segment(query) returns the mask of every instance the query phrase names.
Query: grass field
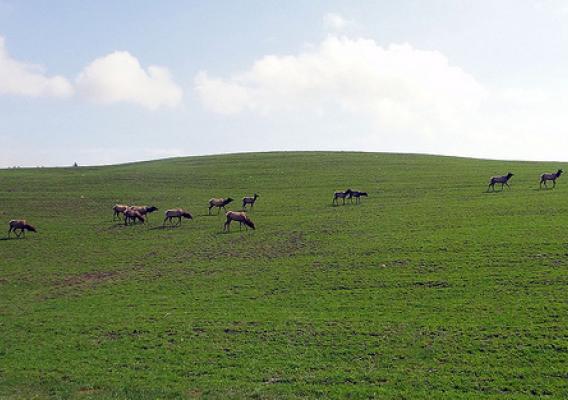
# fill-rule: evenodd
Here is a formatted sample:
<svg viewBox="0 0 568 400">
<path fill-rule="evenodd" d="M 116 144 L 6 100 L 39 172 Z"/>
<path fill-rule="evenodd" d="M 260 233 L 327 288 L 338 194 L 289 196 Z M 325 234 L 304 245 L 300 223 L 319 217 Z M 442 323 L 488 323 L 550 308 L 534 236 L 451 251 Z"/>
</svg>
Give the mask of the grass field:
<svg viewBox="0 0 568 400">
<path fill-rule="evenodd" d="M 538 175 L 562 167 L 554 163 L 505 162 L 430 156 L 362 153 L 266 153 L 184 158 L 106 167 L 0 170 L 0 209 L 3 233 L 10 218 L 27 218 L 40 232 L 23 240 L 0 240 L 0 398 L 142 399 L 197 398 L 377 398 L 392 399 L 568 398 L 568 177 L 561 177 L 555 190 L 538 190 Z M 237 223 L 229 234 L 222 234 L 223 216 L 207 216 L 207 200 L 215 195 L 237 198 L 257 191 L 261 196 L 250 214 L 258 230 L 239 232 Z M 112 206 L 116 203 L 156 204 L 161 210 L 151 215 L 150 224 L 128 227 L 112 222 Z M 349 187 L 370 192 L 361 205 L 331 206 L 332 191 Z M 164 209 L 185 206 L 196 218 L 177 228 L 160 229 Z M 513 171 L 512 190 L 485 194 L 488 177 Z M 241 208 L 237 200 L 230 209 Z"/>
</svg>

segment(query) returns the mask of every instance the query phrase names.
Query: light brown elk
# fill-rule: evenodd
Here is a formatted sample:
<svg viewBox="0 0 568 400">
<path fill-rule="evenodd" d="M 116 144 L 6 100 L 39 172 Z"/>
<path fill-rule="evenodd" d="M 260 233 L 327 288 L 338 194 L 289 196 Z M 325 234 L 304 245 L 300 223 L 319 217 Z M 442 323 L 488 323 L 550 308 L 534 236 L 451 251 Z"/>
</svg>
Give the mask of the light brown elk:
<svg viewBox="0 0 568 400">
<path fill-rule="evenodd" d="M 241 231 L 243 223 L 248 231 L 248 227 L 255 229 L 255 224 L 253 223 L 245 212 L 240 212 L 230 211 L 225 214 L 227 219 L 224 225 L 223 231 L 230 231 L 230 225 L 232 221 L 239 222 L 239 227 Z"/>
<path fill-rule="evenodd" d="M 124 213 L 128 207 L 130 206 L 121 204 L 117 204 L 113 206 L 113 221 L 118 218 L 119 219 L 120 219 L 120 215 Z"/>
<path fill-rule="evenodd" d="M 226 210 L 225 206 L 232 202 L 234 200 L 233 199 L 229 197 L 230 198 L 211 198 L 209 201 L 209 215 L 211 215 L 211 209 L 215 207 L 219 208 L 218 209 L 218 214 L 219 216 L 220 210 L 222 207 L 226 212 Z"/>
<path fill-rule="evenodd" d="M 172 219 L 174 218 L 178 218 L 178 222 L 177 225 L 181 225 L 182 218 L 191 219 L 193 219 L 192 215 L 188 212 L 180 208 L 176 208 L 178 209 L 171 209 L 166 211 L 165 213 L 165 217 L 163 222 L 163 226 L 165 226 L 167 220 L 168 221 L 172 224 Z"/>
<path fill-rule="evenodd" d="M 145 223 L 145 217 L 138 211 L 134 209 L 129 207 L 124 212 L 124 225 L 128 225 L 129 222 L 134 223 L 136 223 L 137 220 L 143 223 Z"/>
</svg>

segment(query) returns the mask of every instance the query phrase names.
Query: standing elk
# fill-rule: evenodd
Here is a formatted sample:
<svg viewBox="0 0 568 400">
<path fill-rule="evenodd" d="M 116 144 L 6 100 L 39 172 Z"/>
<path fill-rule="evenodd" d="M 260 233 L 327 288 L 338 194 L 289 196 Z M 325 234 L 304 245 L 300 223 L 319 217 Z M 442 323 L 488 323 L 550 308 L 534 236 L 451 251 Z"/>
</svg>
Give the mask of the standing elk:
<svg viewBox="0 0 568 400">
<path fill-rule="evenodd" d="M 222 207 L 226 212 L 226 210 L 225 206 L 232 202 L 234 200 L 233 199 L 229 197 L 230 198 L 211 198 L 209 201 L 209 208 L 208 212 L 210 216 L 211 214 L 211 210 L 214 206 L 218 208 L 218 216 Z"/>
<path fill-rule="evenodd" d="M 353 191 L 351 189 L 347 189 L 345 192 L 337 191 L 334 194 L 332 202 L 333 205 L 338 205 L 338 199 L 342 199 L 343 201 L 343 205 L 345 205 L 345 199 L 350 197 Z"/>
<path fill-rule="evenodd" d="M 540 176 L 540 183 L 539 187 L 542 188 L 542 187 L 543 182 L 546 189 L 548 187 L 547 186 L 546 182 L 550 180 L 554 181 L 553 182 L 553 188 L 555 187 L 557 178 L 559 178 L 563 172 L 563 170 L 562 169 L 558 169 L 557 173 L 553 173 L 549 174 L 545 173 Z"/>
<path fill-rule="evenodd" d="M 503 190 L 504 186 L 505 185 L 510 188 L 508 182 L 510 179 L 514 174 L 510 172 L 507 173 L 509 174 L 502 176 L 495 176 L 490 178 L 490 181 L 487 190 L 488 192 L 490 187 L 491 188 L 495 191 L 495 187 L 494 187 L 496 183 L 500 183 L 501 185 L 501 190 Z"/>
<path fill-rule="evenodd" d="M 113 221 L 118 218 L 120 221 L 120 214 L 124 214 L 124 213 L 129 207 L 128 205 L 118 204 L 117 204 L 113 206 Z"/>
<path fill-rule="evenodd" d="M 351 199 L 355 198 L 355 204 L 360 204 L 361 200 L 361 197 L 368 197 L 368 193 L 366 192 L 356 191 L 352 191 L 349 197 L 351 204 L 353 200 Z"/>
<path fill-rule="evenodd" d="M 261 197 L 256 193 L 255 192 L 253 197 L 246 197 L 248 196 L 243 197 L 242 202 L 242 207 L 244 211 L 246 209 L 246 205 L 250 204 L 250 208 L 252 209 L 258 197 Z"/>
<path fill-rule="evenodd" d="M 165 226 L 167 220 L 172 225 L 173 225 L 172 220 L 174 218 L 178 218 L 178 223 L 175 225 L 181 225 L 182 219 L 182 217 L 188 219 L 193 219 L 192 215 L 188 212 L 180 208 L 176 208 L 178 209 L 171 209 L 166 211 L 165 213 L 165 217 L 163 222 L 163 226 Z"/>
</svg>

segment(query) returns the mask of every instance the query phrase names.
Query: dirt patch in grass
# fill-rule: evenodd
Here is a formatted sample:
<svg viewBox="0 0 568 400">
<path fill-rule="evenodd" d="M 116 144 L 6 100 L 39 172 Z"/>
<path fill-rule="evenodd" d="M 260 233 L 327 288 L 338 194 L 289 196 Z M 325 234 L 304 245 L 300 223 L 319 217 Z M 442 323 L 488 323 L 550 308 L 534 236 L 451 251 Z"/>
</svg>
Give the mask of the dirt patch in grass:
<svg viewBox="0 0 568 400">
<path fill-rule="evenodd" d="M 97 393 L 97 389 L 92 388 L 88 388 L 82 387 L 84 388 L 80 388 L 77 393 L 80 396 L 92 395 L 96 393 Z"/>
<path fill-rule="evenodd" d="M 126 269 L 107 271 L 91 271 L 76 275 L 68 276 L 62 278 L 54 281 L 48 291 L 41 296 L 41 300 L 46 300 L 66 296 L 75 296 L 80 295 L 85 291 L 89 289 L 94 289 L 104 284 L 122 279 L 143 268 L 141 265 L 136 265 Z"/>
<path fill-rule="evenodd" d="M 307 244 L 307 240 L 302 232 L 285 232 L 287 233 L 276 234 L 273 240 L 257 241 L 242 235 L 236 236 L 225 242 L 220 246 L 214 249 L 207 249 L 199 253 L 199 257 L 211 260 L 230 257 L 244 259 L 253 259 L 258 260 L 259 258 L 270 259 L 274 259 L 284 257 L 289 257 L 295 255 L 304 249 Z"/>
<path fill-rule="evenodd" d="M 93 272 L 89 272 L 79 275 L 68 277 L 56 282 L 54 286 L 63 286 L 67 287 L 72 286 L 78 286 L 88 284 L 95 284 L 107 281 L 119 275 L 119 272 L 115 271 L 97 271 Z"/>
</svg>

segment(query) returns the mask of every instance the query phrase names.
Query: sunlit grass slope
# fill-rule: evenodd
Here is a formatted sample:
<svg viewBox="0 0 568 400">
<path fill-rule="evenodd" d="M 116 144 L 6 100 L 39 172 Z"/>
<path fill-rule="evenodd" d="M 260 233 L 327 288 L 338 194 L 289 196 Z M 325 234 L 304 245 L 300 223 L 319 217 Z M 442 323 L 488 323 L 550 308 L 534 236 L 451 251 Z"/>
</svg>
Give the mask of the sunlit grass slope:
<svg viewBox="0 0 568 400">
<path fill-rule="evenodd" d="M 343 153 L 267 153 L 185 158 L 98 168 L 0 170 L 0 215 L 4 231 L 10 218 L 26 218 L 40 230 L 23 240 L 0 240 L 0 398 L 62 398 L 85 399 L 120 398 L 369 398 L 493 398 L 568 397 L 568 177 L 561 177 L 556 190 L 538 191 L 538 174 L 562 167 L 558 164 L 493 161 L 412 155 Z M 258 229 L 241 233 L 235 224 L 230 234 L 222 234 L 223 216 L 206 216 L 209 197 L 230 196 L 238 200 L 229 208 L 239 209 L 241 196 L 255 192 L 261 196 L 250 214 Z M 112 222 L 112 205 L 118 203 L 158 205 L 160 211 L 150 216 L 150 225 L 126 227 Z M 163 210 L 174 207 L 188 208 L 196 218 L 175 229 L 159 229 Z M 349 187 L 369 192 L 360 205 L 331 206 L 332 191 Z M 485 194 L 489 176 L 514 171 L 510 191 Z"/>
</svg>

